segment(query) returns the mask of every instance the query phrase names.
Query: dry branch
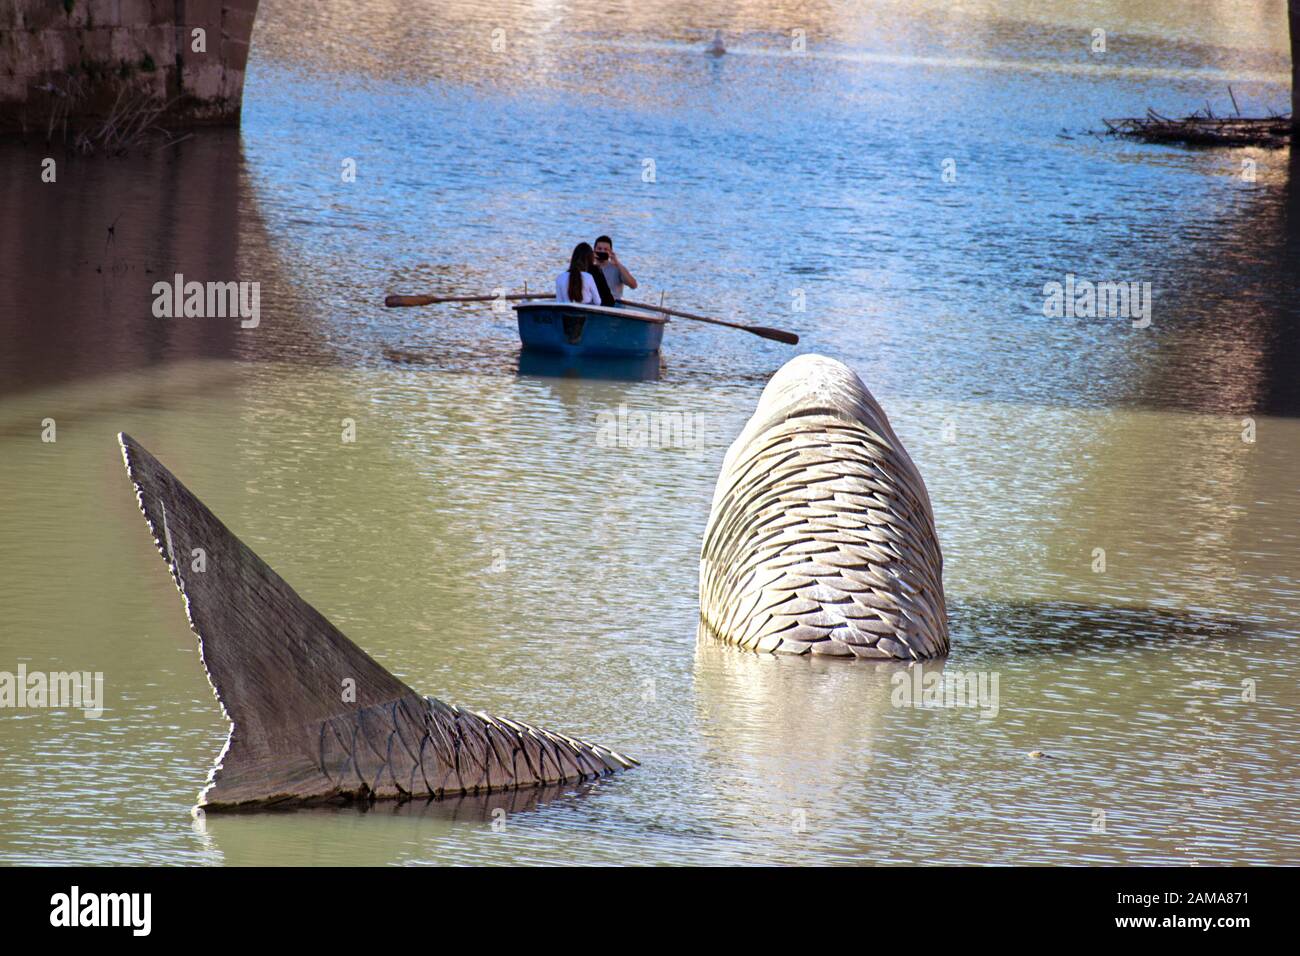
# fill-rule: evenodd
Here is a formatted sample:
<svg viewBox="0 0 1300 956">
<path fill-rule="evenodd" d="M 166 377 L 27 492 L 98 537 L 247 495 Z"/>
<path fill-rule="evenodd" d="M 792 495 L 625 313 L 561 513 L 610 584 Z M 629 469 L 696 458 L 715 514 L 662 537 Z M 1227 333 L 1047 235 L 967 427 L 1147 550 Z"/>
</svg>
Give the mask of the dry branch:
<svg viewBox="0 0 1300 956">
<path fill-rule="evenodd" d="M 1148 107 L 1145 117 L 1112 119 L 1103 119 L 1108 134 L 1153 143 L 1175 143 L 1200 146 L 1257 146 L 1277 149 L 1290 143 L 1292 126 L 1290 114 L 1273 115 L 1266 117 L 1242 117 L 1230 89 L 1236 115 L 1224 117 L 1215 115 L 1207 102 L 1205 109 L 1181 118 L 1170 118 Z"/>
</svg>

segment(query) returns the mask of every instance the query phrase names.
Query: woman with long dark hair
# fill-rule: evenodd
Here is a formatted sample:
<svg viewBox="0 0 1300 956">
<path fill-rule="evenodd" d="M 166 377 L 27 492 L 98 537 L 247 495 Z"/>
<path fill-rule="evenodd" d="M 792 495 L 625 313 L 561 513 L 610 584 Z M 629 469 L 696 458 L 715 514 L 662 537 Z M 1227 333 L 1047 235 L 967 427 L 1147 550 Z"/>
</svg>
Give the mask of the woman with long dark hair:
<svg viewBox="0 0 1300 956">
<path fill-rule="evenodd" d="M 587 242 L 581 242 L 574 248 L 568 270 L 560 274 L 556 280 L 556 302 L 601 305 L 601 298 L 594 278 L 591 274 L 593 263 L 593 249 Z"/>
</svg>

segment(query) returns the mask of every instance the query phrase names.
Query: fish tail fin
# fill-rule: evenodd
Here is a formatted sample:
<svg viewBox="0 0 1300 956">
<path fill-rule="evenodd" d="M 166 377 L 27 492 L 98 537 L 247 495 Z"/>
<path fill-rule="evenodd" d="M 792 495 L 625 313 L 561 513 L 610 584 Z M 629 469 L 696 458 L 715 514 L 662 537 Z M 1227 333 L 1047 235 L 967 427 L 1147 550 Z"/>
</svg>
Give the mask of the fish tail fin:
<svg viewBox="0 0 1300 956">
<path fill-rule="evenodd" d="M 127 434 L 118 437 L 138 502 L 184 602 L 209 681 L 231 726 L 228 740 L 199 799 L 199 807 L 230 808 L 342 799 L 429 797 L 510 789 L 590 779 L 634 766 L 636 761 L 604 747 L 523 724 L 457 708 L 418 694 L 348 639 L 215 517 L 171 472 Z"/>
<path fill-rule="evenodd" d="M 201 660 L 218 701 L 231 724 L 230 735 L 200 798 L 200 807 L 326 796 L 335 786 L 311 757 L 313 729 L 330 718 L 348 715 L 362 708 L 406 698 L 423 699 L 335 628 L 222 523 L 172 473 L 129 435 L 118 436 L 137 500 L 184 602 L 192 630 L 198 636 Z"/>
</svg>

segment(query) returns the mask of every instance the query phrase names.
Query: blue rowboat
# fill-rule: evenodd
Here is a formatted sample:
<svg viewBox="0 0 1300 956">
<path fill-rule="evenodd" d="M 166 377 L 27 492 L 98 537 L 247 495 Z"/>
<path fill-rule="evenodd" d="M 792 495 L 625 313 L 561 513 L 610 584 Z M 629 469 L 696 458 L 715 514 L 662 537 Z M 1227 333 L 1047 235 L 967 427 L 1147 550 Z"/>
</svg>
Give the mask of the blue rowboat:
<svg viewBox="0 0 1300 956">
<path fill-rule="evenodd" d="M 658 353 L 661 344 L 666 318 L 653 314 L 632 309 L 568 303 L 525 303 L 513 306 L 517 313 L 520 338 L 525 349 L 569 355 L 600 356 L 643 356 Z"/>
</svg>

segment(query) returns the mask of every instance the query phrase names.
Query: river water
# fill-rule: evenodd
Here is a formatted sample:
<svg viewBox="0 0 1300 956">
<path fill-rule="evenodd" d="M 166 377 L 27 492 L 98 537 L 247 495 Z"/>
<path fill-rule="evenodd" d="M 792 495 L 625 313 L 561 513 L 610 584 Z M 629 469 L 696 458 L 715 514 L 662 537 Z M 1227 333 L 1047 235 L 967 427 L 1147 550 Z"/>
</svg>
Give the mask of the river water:
<svg viewBox="0 0 1300 956">
<path fill-rule="evenodd" d="M 0 670 L 104 672 L 105 713 L 22 708 L 0 715 L 0 861 L 30 863 L 1299 863 L 1300 327 L 1300 170 L 1285 151 L 1199 151 L 1128 144 L 1091 135 L 1104 117 L 1213 108 L 1284 109 L 1289 100 L 1284 3 L 991 3 L 423 3 L 262 0 L 239 132 L 207 132 L 153 153 L 92 160 L 10 143 L 0 153 Z M 848 361 L 882 403 L 927 481 L 943 548 L 953 647 L 946 671 L 997 677 L 997 707 L 894 707 L 895 667 L 752 656 L 696 640 L 698 554 L 717 468 L 769 376 L 797 350 L 728 330 L 674 321 L 658 367 L 575 371 L 521 359 L 512 315 L 484 305 L 385 311 L 384 294 L 547 287 L 575 242 L 605 231 L 641 283 L 637 297 L 799 332 L 800 348 Z M 177 596 L 136 508 L 114 437 L 123 429 L 143 442 L 312 604 L 416 690 L 596 740 L 641 759 L 638 770 L 580 788 L 430 804 L 192 819 L 189 810 L 227 733 Z M 260 321 L 154 318 L 152 284 L 180 272 L 188 279 L 260 282 Z M 1044 317 L 1044 285 L 1067 278 L 1150 283 L 1151 319 Z M 603 440 L 620 413 L 690 426 L 664 448 Z M 718 27 L 732 52 L 715 59 L 698 52 Z M 46 153 L 59 160 L 57 183 L 39 181 Z"/>
</svg>

